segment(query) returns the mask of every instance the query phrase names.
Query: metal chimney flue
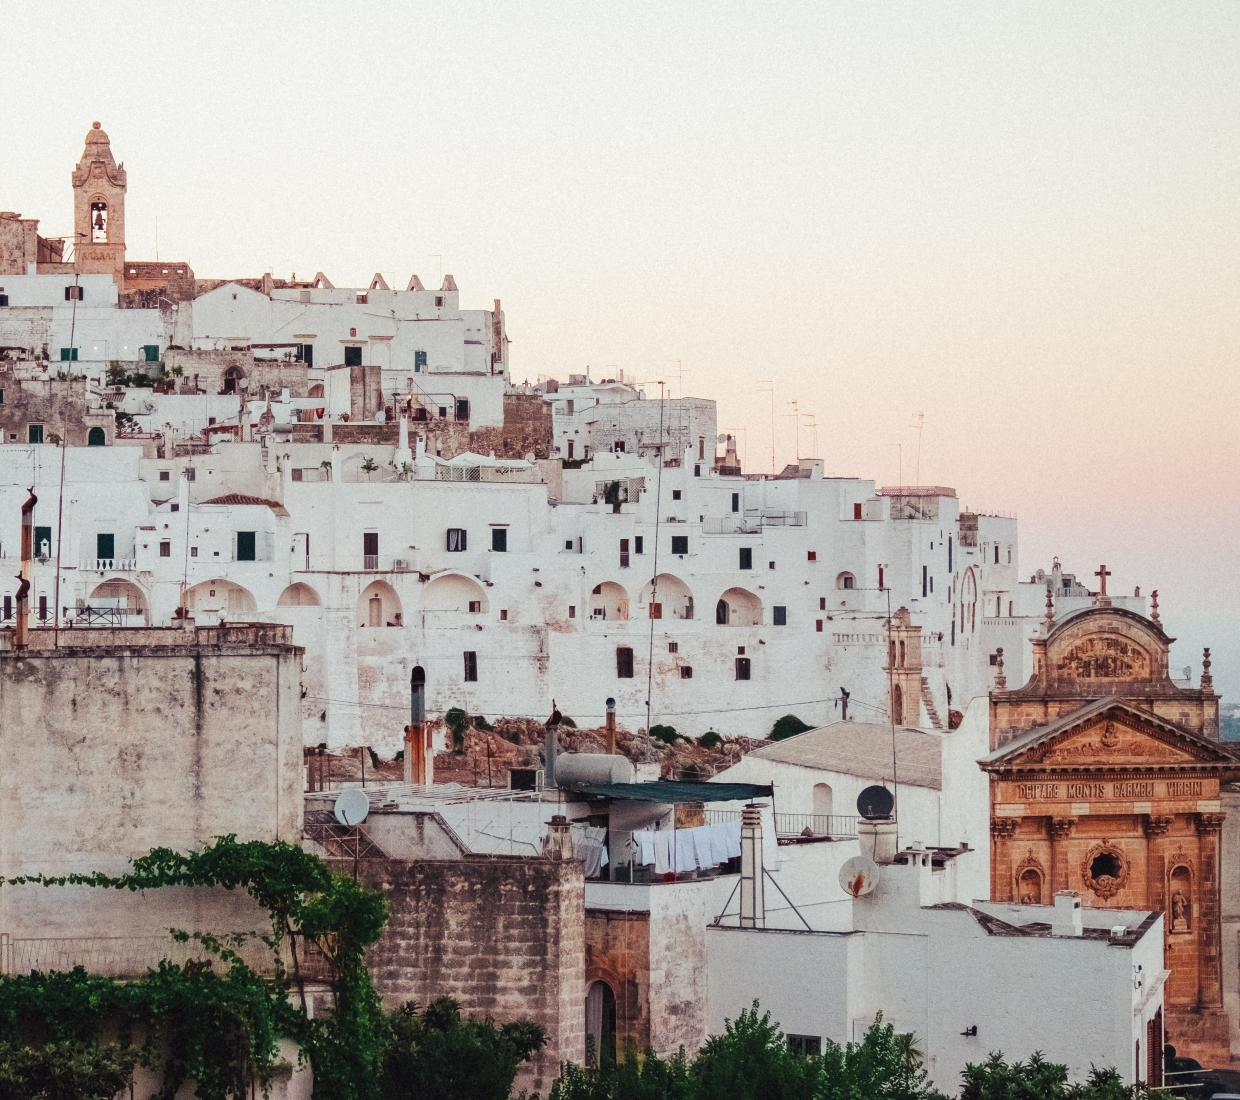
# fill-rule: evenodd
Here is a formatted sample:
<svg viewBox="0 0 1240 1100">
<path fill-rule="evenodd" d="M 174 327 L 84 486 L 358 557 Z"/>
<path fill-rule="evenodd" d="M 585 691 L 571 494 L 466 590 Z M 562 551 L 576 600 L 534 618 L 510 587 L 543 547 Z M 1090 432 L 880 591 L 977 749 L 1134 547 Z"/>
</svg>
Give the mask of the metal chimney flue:
<svg viewBox="0 0 1240 1100">
<path fill-rule="evenodd" d="M 746 806 L 742 811 L 741 844 L 740 909 L 740 928 L 765 928 L 763 843 L 761 806 Z"/>
</svg>

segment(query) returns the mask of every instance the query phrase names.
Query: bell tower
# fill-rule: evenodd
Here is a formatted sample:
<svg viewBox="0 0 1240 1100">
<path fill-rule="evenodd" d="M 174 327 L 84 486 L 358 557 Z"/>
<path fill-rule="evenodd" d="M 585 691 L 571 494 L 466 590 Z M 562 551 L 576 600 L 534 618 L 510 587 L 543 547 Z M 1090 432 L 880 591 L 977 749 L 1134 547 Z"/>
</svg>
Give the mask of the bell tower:
<svg viewBox="0 0 1240 1100">
<path fill-rule="evenodd" d="M 74 194 L 74 223 L 75 233 L 74 264 L 76 272 L 86 274 L 111 274 L 120 290 L 124 290 L 125 222 L 124 206 L 127 178 L 123 165 L 117 165 L 112 153 L 108 136 L 96 121 L 86 135 L 84 152 L 72 175 Z"/>
</svg>

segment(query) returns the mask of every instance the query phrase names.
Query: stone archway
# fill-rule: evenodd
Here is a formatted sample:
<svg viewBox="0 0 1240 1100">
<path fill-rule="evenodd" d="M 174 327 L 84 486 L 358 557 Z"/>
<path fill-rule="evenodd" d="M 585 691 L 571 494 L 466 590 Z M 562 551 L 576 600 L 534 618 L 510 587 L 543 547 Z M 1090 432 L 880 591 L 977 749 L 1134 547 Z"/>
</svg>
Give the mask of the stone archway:
<svg viewBox="0 0 1240 1100">
<path fill-rule="evenodd" d="M 374 580 L 364 589 L 358 601 L 357 610 L 359 627 L 376 627 L 391 626 L 398 627 L 403 625 L 403 616 L 401 603 L 394 589 L 386 581 Z"/>
<path fill-rule="evenodd" d="M 758 626 L 762 624 L 763 614 L 762 602 L 756 595 L 742 588 L 731 588 L 723 593 L 716 606 L 716 625 L 739 626 Z"/>
</svg>

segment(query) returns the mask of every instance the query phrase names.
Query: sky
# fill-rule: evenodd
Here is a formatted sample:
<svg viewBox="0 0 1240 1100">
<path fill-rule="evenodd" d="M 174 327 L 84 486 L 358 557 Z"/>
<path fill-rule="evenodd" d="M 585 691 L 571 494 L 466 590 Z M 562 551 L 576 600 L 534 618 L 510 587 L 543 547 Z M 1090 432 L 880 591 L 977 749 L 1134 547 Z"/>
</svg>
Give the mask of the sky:
<svg viewBox="0 0 1240 1100">
<path fill-rule="evenodd" d="M 1200 675 L 1202 646 L 1212 646 L 1216 688 L 1240 701 L 1238 359 L 1240 323 L 1240 3 L 1196 3 L 430 4 L 26 4 L 12 10 L 0 131 L 0 207 L 41 218 L 45 236 L 71 231 L 70 173 L 92 120 L 100 119 L 128 173 L 129 258 L 160 258 L 189 260 L 200 278 L 325 273 L 338 286 L 456 276 L 464 308 L 505 308 L 514 380 L 616 373 L 718 401 L 719 429 L 737 434 L 748 471 L 816 454 L 833 474 L 955 487 L 965 507 L 1018 515 L 1023 573 L 1049 567 L 1053 556 L 1085 579 L 1105 561 L 1113 592 L 1158 589 L 1174 665 Z"/>
</svg>

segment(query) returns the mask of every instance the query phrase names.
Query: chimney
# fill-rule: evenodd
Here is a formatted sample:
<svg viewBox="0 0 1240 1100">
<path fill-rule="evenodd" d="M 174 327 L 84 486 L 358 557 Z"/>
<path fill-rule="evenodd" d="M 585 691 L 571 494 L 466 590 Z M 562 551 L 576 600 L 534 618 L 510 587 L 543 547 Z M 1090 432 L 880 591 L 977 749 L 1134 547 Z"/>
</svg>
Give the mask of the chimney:
<svg viewBox="0 0 1240 1100">
<path fill-rule="evenodd" d="M 1054 907 L 1051 925 L 1051 936 L 1076 937 L 1082 936 L 1081 896 L 1077 891 L 1065 890 L 1057 892 L 1054 896 Z"/>
<path fill-rule="evenodd" d="M 544 779 L 544 788 L 554 790 L 556 785 L 556 761 L 558 750 L 557 725 L 553 724 L 546 725 L 545 742 Z"/>
<path fill-rule="evenodd" d="M 609 696 L 606 700 L 606 754 L 616 754 L 616 734 L 615 699 Z"/>
<path fill-rule="evenodd" d="M 433 784 L 433 756 L 426 742 L 427 734 L 424 717 L 425 693 L 425 673 L 421 666 L 415 666 L 411 673 L 410 688 L 410 723 L 405 729 L 404 781 L 411 784 L 428 785 Z"/>
<path fill-rule="evenodd" d="M 760 806 L 747 806 L 742 810 L 740 898 L 740 928 L 765 928 L 763 840 Z"/>
<path fill-rule="evenodd" d="M 570 828 L 565 815 L 557 814 L 552 816 L 544 842 L 544 853 L 547 858 L 557 861 L 570 860 L 574 858 L 574 853 L 571 838 Z"/>
</svg>

